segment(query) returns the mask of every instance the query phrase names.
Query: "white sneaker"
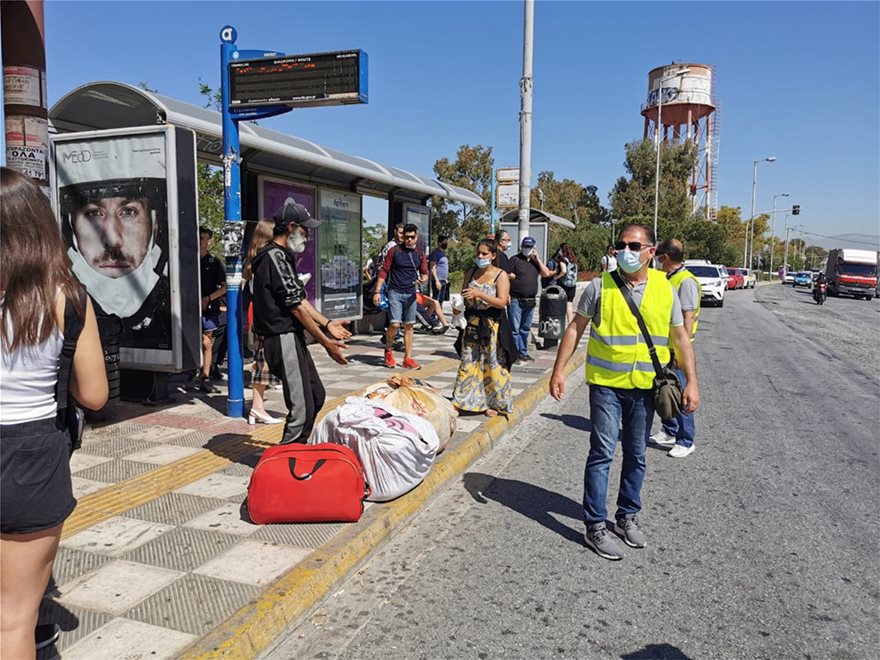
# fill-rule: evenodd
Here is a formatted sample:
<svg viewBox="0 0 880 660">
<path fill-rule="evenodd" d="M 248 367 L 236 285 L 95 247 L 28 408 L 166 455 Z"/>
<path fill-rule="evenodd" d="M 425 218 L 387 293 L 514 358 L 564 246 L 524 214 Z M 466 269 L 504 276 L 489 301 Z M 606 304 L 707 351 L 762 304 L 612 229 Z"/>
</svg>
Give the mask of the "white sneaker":
<svg viewBox="0 0 880 660">
<path fill-rule="evenodd" d="M 686 447 L 682 445 L 676 444 L 668 453 L 667 455 L 674 458 L 683 458 L 693 453 L 695 449 L 694 445 L 689 446 L 691 447 Z"/>
<path fill-rule="evenodd" d="M 662 429 L 649 437 L 649 443 L 664 447 L 673 447 L 676 441 L 676 437 L 667 433 L 665 430 Z"/>
</svg>

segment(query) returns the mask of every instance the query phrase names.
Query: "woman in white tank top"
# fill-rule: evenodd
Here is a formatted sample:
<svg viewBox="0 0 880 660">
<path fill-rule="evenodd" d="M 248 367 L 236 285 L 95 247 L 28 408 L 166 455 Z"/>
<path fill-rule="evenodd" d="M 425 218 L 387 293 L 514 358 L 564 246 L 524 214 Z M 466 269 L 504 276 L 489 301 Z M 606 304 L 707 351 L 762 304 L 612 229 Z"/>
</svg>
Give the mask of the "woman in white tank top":
<svg viewBox="0 0 880 660">
<path fill-rule="evenodd" d="M 0 580 L 3 584 L 0 601 L 0 658 L 34 658 L 38 609 L 50 576 L 63 524 L 75 506 L 68 463 L 70 440 L 66 430 L 60 430 L 56 421 L 57 406 L 54 394 L 64 331 L 63 322 L 66 299 L 80 301 L 80 287 L 73 278 L 57 224 L 44 193 L 28 178 L 4 167 L 0 169 L 0 332 L 3 344 L 0 362 Z M 108 391 L 104 361 L 94 312 L 87 298 L 85 308 L 75 310 L 85 322 L 75 348 L 69 390 L 83 407 L 98 409 L 107 402 Z"/>
</svg>

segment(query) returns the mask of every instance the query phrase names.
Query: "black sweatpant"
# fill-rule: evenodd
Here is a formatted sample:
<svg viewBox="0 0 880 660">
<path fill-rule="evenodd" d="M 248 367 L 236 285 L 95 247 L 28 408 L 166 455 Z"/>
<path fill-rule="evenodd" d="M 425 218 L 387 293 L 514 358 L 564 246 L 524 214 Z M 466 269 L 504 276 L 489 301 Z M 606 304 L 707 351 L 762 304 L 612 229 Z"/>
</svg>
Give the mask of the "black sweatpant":
<svg viewBox="0 0 880 660">
<path fill-rule="evenodd" d="M 282 382 L 284 399 L 289 411 L 285 423 L 281 444 L 297 442 L 306 443 L 313 429 L 317 414 L 323 406 L 326 394 L 314 363 L 302 337 L 295 333 L 288 333 L 264 338 L 263 343 L 265 357 L 271 373 Z"/>
</svg>

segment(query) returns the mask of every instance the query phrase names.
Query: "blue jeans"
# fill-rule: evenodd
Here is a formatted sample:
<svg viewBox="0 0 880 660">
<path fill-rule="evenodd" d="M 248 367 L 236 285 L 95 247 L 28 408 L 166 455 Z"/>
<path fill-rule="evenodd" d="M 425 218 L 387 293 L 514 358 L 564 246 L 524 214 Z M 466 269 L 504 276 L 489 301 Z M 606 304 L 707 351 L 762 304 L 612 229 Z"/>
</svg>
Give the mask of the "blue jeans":
<svg viewBox="0 0 880 660">
<path fill-rule="evenodd" d="M 520 356 L 528 356 L 528 341 L 535 309 L 534 299 L 520 299 L 511 297 L 508 309 L 508 315 L 511 332 L 513 336 L 515 346 Z"/>
<path fill-rule="evenodd" d="M 416 297 L 415 292 L 410 293 L 402 292 L 390 288 L 387 290 L 389 321 L 392 324 L 414 325 L 416 317 Z"/>
<path fill-rule="evenodd" d="M 677 445 L 681 445 L 685 447 L 690 447 L 694 444 L 695 436 L 695 422 L 694 415 L 681 413 L 663 423 L 663 429 L 670 435 L 675 436 Z M 675 372 L 680 380 L 683 389 L 687 384 L 687 380 L 684 373 L 681 369 L 676 368 Z"/>
<path fill-rule="evenodd" d="M 607 520 L 607 506 L 608 474 L 618 440 L 621 435 L 623 459 L 615 518 L 638 513 L 641 509 L 640 493 L 646 470 L 646 445 L 655 411 L 651 391 L 635 389 L 630 390 L 594 385 L 590 384 L 590 419 L 592 428 L 590 436 L 590 448 L 584 472 L 584 516 L 587 527 Z M 624 429 L 619 433 L 621 421 Z"/>
</svg>

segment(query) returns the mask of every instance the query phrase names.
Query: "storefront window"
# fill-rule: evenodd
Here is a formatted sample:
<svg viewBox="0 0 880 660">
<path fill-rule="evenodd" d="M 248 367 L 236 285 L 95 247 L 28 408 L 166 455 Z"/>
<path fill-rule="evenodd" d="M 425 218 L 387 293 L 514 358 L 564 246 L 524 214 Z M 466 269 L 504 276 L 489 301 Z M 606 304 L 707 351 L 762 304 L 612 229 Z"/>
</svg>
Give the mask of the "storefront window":
<svg viewBox="0 0 880 660">
<path fill-rule="evenodd" d="M 361 269 L 362 257 L 362 234 L 361 199 L 359 195 L 333 190 L 321 190 L 319 216 L 323 223 L 319 229 L 320 299 L 322 314 L 331 319 L 349 319 L 360 318 L 362 311 Z"/>
</svg>

